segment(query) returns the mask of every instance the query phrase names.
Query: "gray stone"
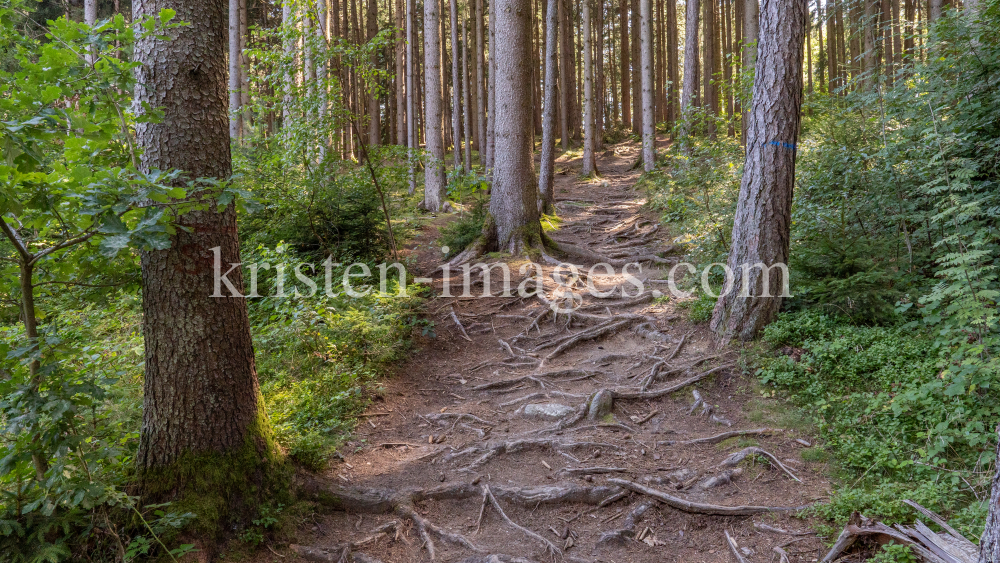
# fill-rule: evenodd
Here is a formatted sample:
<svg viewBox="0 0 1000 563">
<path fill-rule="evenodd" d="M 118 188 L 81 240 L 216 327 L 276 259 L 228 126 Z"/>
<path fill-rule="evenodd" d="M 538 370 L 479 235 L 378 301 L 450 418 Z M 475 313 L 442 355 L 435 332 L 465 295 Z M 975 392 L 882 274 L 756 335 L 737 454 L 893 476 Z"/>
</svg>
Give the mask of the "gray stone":
<svg viewBox="0 0 1000 563">
<path fill-rule="evenodd" d="M 559 420 L 573 413 L 574 409 L 569 406 L 557 403 L 541 403 L 537 404 L 527 404 L 521 410 L 521 414 L 526 418 L 548 420 L 552 421 Z"/>
<path fill-rule="evenodd" d="M 588 413 L 588 419 L 593 420 L 599 420 L 610 414 L 613 407 L 614 395 L 612 391 L 606 389 L 602 389 L 593 396 L 590 402 Z"/>
</svg>

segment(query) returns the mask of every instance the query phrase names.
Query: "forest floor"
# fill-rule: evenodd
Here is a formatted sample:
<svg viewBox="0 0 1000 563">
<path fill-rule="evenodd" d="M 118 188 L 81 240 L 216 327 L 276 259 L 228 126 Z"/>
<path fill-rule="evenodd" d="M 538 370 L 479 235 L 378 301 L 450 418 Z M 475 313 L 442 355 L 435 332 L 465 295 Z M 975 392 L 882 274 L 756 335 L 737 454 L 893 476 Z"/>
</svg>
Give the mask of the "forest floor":
<svg viewBox="0 0 1000 563">
<path fill-rule="evenodd" d="M 352 440 L 322 478 L 347 510 L 317 516 L 297 531 L 292 545 L 259 552 L 256 561 L 338 561 L 348 544 L 356 560 L 407 563 L 434 560 L 445 562 L 580 561 L 625 563 L 737 561 L 725 536 L 730 534 L 747 562 L 779 561 L 782 548 L 791 562 L 817 561 L 824 544 L 811 530 L 817 522 L 780 507 L 800 507 L 825 499 L 830 489 L 827 466 L 801 458 L 802 450 L 813 441 L 806 426 L 782 402 L 765 397 L 740 367 L 738 350 L 717 350 L 706 325 L 692 324 L 675 299 L 654 298 L 652 290 L 667 286 L 646 283 L 646 294 L 635 297 L 635 288 L 617 278 L 605 278 L 602 290 L 621 284 L 633 297 L 598 299 L 583 291 L 584 302 L 569 325 L 564 314 L 554 322 L 546 304 L 536 297 L 436 297 L 427 303 L 426 315 L 434 324 L 434 336 L 418 337 L 415 350 L 362 419 Z M 579 160 L 557 160 L 556 191 L 559 224 L 551 238 L 607 254 L 623 248 L 636 255 L 666 248 L 673 234 L 643 209 L 644 197 L 633 188 L 641 172 L 632 168 L 639 146 L 626 142 L 599 154 L 599 179 L 580 179 Z M 442 263 L 436 228 L 448 219 L 440 216 L 409 246 L 425 276 Z M 669 264 L 643 269 L 640 280 L 663 280 Z M 461 294 L 461 278 L 455 274 L 452 294 Z M 560 351 L 561 339 L 583 336 Z M 438 296 L 443 282 L 439 271 L 433 285 Z M 515 288 L 519 262 L 511 260 Z M 743 507 L 739 515 L 720 507 Z M 736 453 L 748 454 L 742 461 L 729 459 Z"/>
</svg>

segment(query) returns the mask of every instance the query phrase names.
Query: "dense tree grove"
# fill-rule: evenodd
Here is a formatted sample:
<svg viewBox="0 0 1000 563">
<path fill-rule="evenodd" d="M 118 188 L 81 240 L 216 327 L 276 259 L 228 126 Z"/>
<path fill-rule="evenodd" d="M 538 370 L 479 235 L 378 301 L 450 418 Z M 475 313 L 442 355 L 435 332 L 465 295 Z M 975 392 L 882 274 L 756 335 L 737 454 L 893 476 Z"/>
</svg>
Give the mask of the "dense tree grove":
<svg viewBox="0 0 1000 563">
<path fill-rule="evenodd" d="M 495 563 L 569 554 L 596 511 L 623 499 L 633 503 L 618 527 L 586 540 L 644 563 L 687 548 L 748 560 L 1000 562 L 1000 234 L 1000 0 L 92 0 L 0 0 L 0 562 L 187 560 L 292 556 L 314 561 L 374 561 L 356 550 L 385 544 L 433 560 Z M 796 534 L 748 517 L 763 513 L 804 518 L 772 524 L 815 528 L 827 555 L 739 545 L 755 533 Z M 298 545 L 328 535 L 317 515 L 326 511 L 393 516 L 360 541 L 334 535 L 322 548 Z M 802 487 L 760 502 L 705 501 L 716 487 L 756 482 L 767 470 Z M 482 549 L 464 535 L 494 518 L 534 542 L 506 555 Z M 431 522 L 425 503 L 475 502 L 479 520 Z M 475 412 L 459 412 L 470 396 L 528 392 Z M 563 503 L 574 507 L 543 533 L 534 510 Z M 713 522 L 692 526 L 642 515 L 669 508 Z M 719 462 L 678 447 L 744 448 Z M 399 469 L 401 456 L 425 446 L 424 472 Z M 705 438 L 669 437 L 710 423 L 734 428 Z M 507 454 L 518 454 L 516 475 L 482 469 Z M 689 407 L 673 408 L 681 391 L 712 376 Z M 522 293 L 489 291 L 494 266 Z M 485 289 L 488 306 L 462 312 L 471 287 Z M 757 440 L 784 432 L 781 459 Z M 399 423 L 425 443 L 385 437 Z M 533 420 L 530 433 L 510 432 L 510 418 Z M 723 539 L 710 546 L 694 531 L 708 527 Z M 605 385 L 582 393 L 553 380 Z M 541 485 L 524 481 L 538 465 L 547 469 Z M 594 357 L 561 355 L 586 342 Z M 359 472 L 345 456 L 370 454 Z M 808 492 L 808 508 L 783 501 Z M 453 473 L 448 463 L 474 454 Z"/>
</svg>

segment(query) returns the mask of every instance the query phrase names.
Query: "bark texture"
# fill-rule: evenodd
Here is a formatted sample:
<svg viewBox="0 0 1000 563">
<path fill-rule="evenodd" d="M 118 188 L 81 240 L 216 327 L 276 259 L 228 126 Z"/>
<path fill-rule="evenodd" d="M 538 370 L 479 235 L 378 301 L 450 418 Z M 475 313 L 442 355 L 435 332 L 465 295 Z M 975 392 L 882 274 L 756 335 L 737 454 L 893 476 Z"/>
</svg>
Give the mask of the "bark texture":
<svg viewBox="0 0 1000 563">
<path fill-rule="evenodd" d="M 444 142 L 442 124 L 441 51 L 439 3 L 435 0 L 426 0 L 424 4 L 424 87 L 426 120 L 425 125 L 426 147 L 428 153 L 425 169 L 425 188 L 423 206 L 427 211 L 440 211 L 445 200 Z"/>
<path fill-rule="evenodd" d="M 230 205 L 222 212 L 212 209 L 184 214 L 179 221 L 186 229 L 178 229 L 168 250 L 142 252 L 145 369 L 143 418 L 137 464 L 146 499 L 179 498 L 193 493 L 223 498 L 228 507 L 236 496 L 244 498 L 262 490 L 227 486 L 251 475 L 258 484 L 268 472 L 266 463 L 277 458 L 259 391 L 245 298 L 213 297 L 215 256 L 220 256 L 223 273 L 240 260 L 235 208 Z M 149 106 L 162 108 L 164 115 L 159 123 L 137 123 L 136 134 L 143 169 L 181 169 L 189 177 L 228 178 L 231 172 L 226 83 L 226 33 L 226 0 L 149 0 L 132 4 L 134 20 L 155 15 L 165 8 L 176 9 L 177 19 L 191 24 L 171 31 L 171 42 L 150 37 L 137 41 L 134 56 L 138 63 L 135 107 Z M 239 459 L 235 472 L 207 473 L 203 469 L 224 465 L 224 459 Z M 237 267 L 227 277 L 242 293 L 241 270 Z"/>
<path fill-rule="evenodd" d="M 532 13 L 530 0 L 495 0 L 492 9 L 495 42 L 492 51 L 496 61 L 493 67 L 497 74 L 495 82 L 495 148 L 496 152 L 490 202 L 490 213 L 495 226 L 497 249 L 521 254 L 527 247 L 540 244 L 541 229 L 537 205 L 536 184 L 532 154 L 534 142 L 531 133 L 532 110 L 530 89 L 525 87 L 531 72 L 531 31 Z"/>
<path fill-rule="evenodd" d="M 993 476 L 992 482 L 988 515 L 983 534 L 980 540 L 980 551 L 978 563 L 1000 563 L 1000 469 Z M 1000 444 L 998 444 L 996 458 L 1000 463 Z M 1000 427 L 997 428 L 998 434 L 1000 434 Z M 996 467 L 1000 467 L 999 463 Z"/>
<path fill-rule="evenodd" d="M 653 94 L 652 17 L 651 0 L 639 0 L 640 7 L 641 63 L 642 109 L 642 154 L 644 170 L 648 172 L 654 168 L 655 162 L 654 139 Z"/>
<path fill-rule="evenodd" d="M 453 145 L 453 164 L 455 169 L 462 168 L 462 160 L 460 152 L 461 124 L 461 78 L 458 19 L 458 13 L 457 0 L 450 0 L 450 26 L 451 44 L 452 110 L 451 114 Z"/>
<path fill-rule="evenodd" d="M 779 270 L 771 270 L 767 286 L 763 286 L 764 269 L 752 266 L 761 262 L 767 266 L 787 264 L 791 220 L 790 216 L 802 88 L 802 52 L 804 37 L 806 3 L 802 0 L 764 0 L 761 11 L 759 48 L 751 111 L 748 125 L 745 167 L 738 200 L 728 261 L 735 282 L 731 291 L 721 295 L 714 309 L 711 327 L 724 342 L 734 338 L 750 341 L 780 310 L 783 279 Z M 749 291 L 744 298 L 741 289 L 745 283 Z M 744 280 L 743 265 L 750 266 Z M 765 291 L 773 297 L 763 297 Z"/>
<path fill-rule="evenodd" d="M 690 121 L 696 102 L 698 87 L 698 68 L 699 64 L 698 51 L 698 36 L 699 0 L 687 0 L 686 5 L 685 35 L 684 68 L 681 102 L 682 117 L 685 121 L 683 127 L 682 136 L 686 137 L 692 134 Z M 681 140 L 686 143 L 686 138 Z"/>
<path fill-rule="evenodd" d="M 587 176 L 596 173 L 596 160 L 594 150 L 595 143 L 594 138 L 594 99 L 593 76 L 594 72 L 591 47 L 591 11 L 590 0 L 582 0 L 583 51 L 584 65 L 584 101 L 583 105 L 584 133 L 584 141 L 581 169 L 581 174 Z"/>
<path fill-rule="evenodd" d="M 550 213 L 554 202 L 553 185 L 557 94 L 556 90 L 557 70 L 558 18 L 558 0 L 547 0 L 546 20 L 544 93 L 542 138 L 539 181 L 539 192 L 542 211 L 546 213 Z"/>
</svg>

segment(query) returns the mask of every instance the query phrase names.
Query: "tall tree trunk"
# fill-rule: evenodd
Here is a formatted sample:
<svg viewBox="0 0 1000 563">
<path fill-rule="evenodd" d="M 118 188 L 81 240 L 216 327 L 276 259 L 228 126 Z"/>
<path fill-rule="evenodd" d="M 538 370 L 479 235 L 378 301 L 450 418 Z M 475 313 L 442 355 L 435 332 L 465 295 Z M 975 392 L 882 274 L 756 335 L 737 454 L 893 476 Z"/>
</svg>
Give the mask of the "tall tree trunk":
<svg viewBox="0 0 1000 563">
<path fill-rule="evenodd" d="M 806 12 L 807 16 L 807 21 L 805 34 L 806 36 L 806 52 L 807 84 L 807 90 L 808 94 L 812 95 L 814 90 L 813 79 L 812 52 L 811 32 L 812 30 L 812 12 L 807 3 L 807 8 Z"/>
<path fill-rule="evenodd" d="M 517 254 L 521 253 L 528 247 L 538 247 L 541 243 L 541 226 L 539 220 L 533 160 L 533 139 L 531 135 L 531 123 L 530 90 L 524 86 L 531 75 L 531 0 L 493 0 L 491 7 L 491 24 L 494 40 L 491 51 L 496 61 L 494 67 L 497 74 L 495 81 L 496 110 L 495 129 L 496 155 L 490 201 L 490 215 L 495 227 L 496 249 Z"/>
<path fill-rule="evenodd" d="M 653 76 L 652 13 L 651 0 L 639 0 L 640 21 L 641 63 L 642 113 L 642 154 L 644 170 L 650 172 L 655 166 L 655 147 L 653 107 Z"/>
<path fill-rule="evenodd" d="M 677 35 L 678 31 L 676 12 L 676 0 L 666 0 L 666 18 L 667 38 L 666 42 L 667 58 L 667 80 L 669 81 L 667 98 L 668 110 L 667 119 L 671 129 L 671 136 L 673 136 L 673 127 L 679 117 L 679 98 L 678 94 L 680 84 L 679 80 L 678 39 Z"/>
<path fill-rule="evenodd" d="M 591 49 L 591 11 L 590 0 L 582 0 L 582 10 L 584 74 L 584 86 L 583 115 L 584 125 L 583 152 L 581 168 L 581 175 L 588 176 L 597 173 L 594 149 L 594 97 L 593 76 L 594 72 Z"/>
<path fill-rule="evenodd" d="M 405 87 L 406 78 L 405 57 L 406 40 L 405 29 L 405 12 L 403 0 L 395 0 L 395 10 L 394 19 L 397 30 L 395 41 L 395 92 L 396 114 L 395 126 L 396 130 L 396 142 L 400 145 L 408 146 L 407 125 L 408 115 L 406 98 L 409 90 Z"/>
<path fill-rule="evenodd" d="M 630 57 L 631 61 L 632 107 L 632 132 L 637 135 L 642 135 L 641 56 L 640 52 L 641 48 L 640 27 L 639 0 L 631 0 L 630 14 L 631 52 Z"/>
<path fill-rule="evenodd" d="M 377 85 L 373 79 L 372 83 L 368 84 L 368 98 L 367 96 L 369 122 L 368 127 L 368 146 L 378 146 L 381 142 L 381 112 L 377 89 Z M 367 40 L 370 41 L 378 34 L 378 25 L 377 21 L 378 7 L 377 0 L 369 0 L 367 14 Z M 378 63 L 377 54 L 373 52 L 371 59 L 371 64 L 375 67 Z"/>
<path fill-rule="evenodd" d="M 479 153 L 481 165 L 485 165 L 486 126 L 486 111 L 485 76 L 486 68 L 485 64 L 484 25 L 485 20 L 484 15 L 483 0 L 475 0 L 476 12 L 474 21 L 476 40 L 475 52 L 476 68 L 476 91 L 477 149 Z"/>
<path fill-rule="evenodd" d="M 559 111 L 560 141 L 563 152 L 569 150 L 569 135 L 570 91 L 569 82 L 571 81 L 572 69 L 568 62 L 570 59 L 567 53 L 567 43 L 565 36 L 570 32 L 564 4 L 566 0 L 557 0 L 557 14 L 559 25 L 558 37 L 559 41 L 558 86 L 560 96 Z"/>
<path fill-rule="evenodd" d="M 448 13 L 449 11 L 446 0 L 440 0 L 439 9 L 441 16 L 439 23 L 439 31 L 440 45 L 439 54 L 441 73 L 440 87 L 442 95 L 442 133 L 444 141 L 444 149 L 446 153 L 449 146 L 453 147 L 452 120 L 452 113 L 453 101 L 450 88 L 452 84 L 451 69 L 449 61 L 450 50 L 449 45 L 449 36 L 446 24 L 449 18 Z"/>
<path fill-rule="evenodd" d="M 732 31 L 731 4 L 730 0 L 722 0 L 723 44 L 723 58 L 722 62 L 723 80 L 725 85 L 727 135 L 731 136 L 735 136 L 733 116 L 734 109 L 733 98 L 732 46 Z"/>
<path fill-rule="evenodd" d="M 541 12 L 539 8 L 540 4 L 539 0 L 533 0 L 532 21 L 532 35 L 533 39 L 532 54 L 532 89 L 533 131 L 533 135 L 541 134 L 542 128 L 542 92 L 541 79 L 544 69 L 542 68 L 544 59 L 544 46 L 541 42 L 539 33 L 539 21 L 536 17 Z M 544 20 L 540 22 L 544 26 Z"/>
<path fill-rule="evenodd" d="M 666 70 L 664 45 L 665 41 L 665 34 L 663 0 L 656 0 L 654 7 L 654 82 L 654 120 L 656 124 L 666 120 Z"/>
<path fill-rule="evenodd" d="M 838 79 L 841 87 L 847 84 L 847 50 L 845 40 L 845 31 L 843 17 L 843 4 L 845 0 L 834 1 L 836 20 L 836 35 L 838 47 Z M 842 90 L 842 95 L 846 95 L 846 90 Z"/>
<path fill-rule="evenodd" d="M 246 0 L 239 0 L 240 23 L 239 46 L 240 80 L 240 97 L 241 120 L 240 135 L 241 139 L 251 133 L 252 119 L 249 80 L 249 59 L 247 54 L 249 37 L 248 13 Z"/>
<path fill-rule="evenodd" d="M 450 0 L 450 16 L 452 87 L 452 114 L 453 158 L 453 164 L 456 169 L 463 167 L 460 151 L 461 127 L 461 117 L 460 113 L 461 103 L 461 82 L 459 38 L 458 23 L 458 13 L 457 0 Z"/>
<path fill-rule="evenodd" d="M 283 74 L 282 127 L 288 126 L 290 122 L 293 101 L 294 79 L 293 69 L 294 65 L 294 42 L 292 35 L 294 28 L 292 5 L 292 0 L 282 0 L 282 12 L 283 42 L 284 58 L 283 65 L 285 69 Z"/>
<path fill-rule="evenodd" d="M 596 79 L 596 86 L 598 94 L 596 98 L 596 106 L 594 144 L 594 151 L 600 151 L 604 149 L 603 134 L 605 126 L 606 112 L 607 88 L 604 64 L 604 5 L 601 1 L 598 5 L 595 29 Z"/>
<path fill-rule="evenodd" d="M 442 128 L 442 109 L 440 41 L 439 4 L 438 0 L 426 0 L 424 4 L 424 61 L 425 129 L 427 157 L 425 168 L 425 186 L 423 208 L 429 211 L 440 211 L 446 202 L 445 197 L 444 142 Z"/>
<path fill-rule="evenodd" d="M 934 23 L 942 16 L 944 4 L 943 0 L 928 0 L 928 23 Z"/>
<path fill-rule="evenodd" d="M 759 25 L 760 13 L 759 0 L 742 0 L 744 3 L 744 42 L 743 63 L 745 69 L 756 69 L 757 54 L 759 51 Z M 741 136 L 745 147 L 747 140 L 747 133 L 749 118 L 746 116 L 748 108 L 743 108 L 744 117 L 742 119 Z M 753 100 L 748 100 L 747 103 L 751 104 Z"/>
<path fill-rule="evenodd" d="M 496 32 L 494 23 L 497 17 L 495 5 L 491 2 L 489 6 L 489 37 L 488 84 L 487 146 L 487 169 L 491 172 L 495 164 L 496 130 L 496 78 L 498 72 L 495 49 Z"/>
<path fill-rule="evenodd" d="M 827 8 L 827 42 L 828 46 L 827 51 L 828 73 L 828 93 L 834 96 L 837 86 L 837 54 L 838 50 L 836 37 L 837 33 L 836 26 L 835 10 L 834 5 L 831 1 Z M 867 2 L 876 2 L 879 0 L 864 0 Z"/>
<path fill-rule="evenodd" d="M 907 57 L 912 58 L 914 55 L 914 41 L 913 36 L 916 32 L 915 21 L 916 13 L 915 15 L 914 4 L 915 0 L 904 0 L 904 22 L 903 33 L 904 51 Z"/>
<path fill-rule="evenodd" d="M 707 134 L 712 139 L 716 139 L 716 125 L 714 120 L 717 116 L 715 78 L 714 74 L 715 64 L 715 36 L 716 32 L 715 19 L 715 0 L 702 0 L 703 12 L 703 53 L 702 57 L 703 67 L 703 100 L 702 104 L 707 114 Z"/>
<path fill-rule="evenodd" d="M 685 138 L 693 135 L 692 127 L 693 111 L 697 104 L 697 99 L 699 79 L 698 36 L 698 27 L 700 7 L 699 0 L 686 0 L 685 41 L 683 87 L 681 95 L 681 103 L 682 117 L 684 121 L 682 133 L 682 142 L 688 143 L 689 139 Z"/>
<path fill-rule="evenodd" d="M 788 264 L 792 198 L 802 87 L 802 51 L 806 18 L 806 3 L 801 0 L 763 0 L 760 22 L 759 58 L 757 62 L 743 176 L 736 210 L 728 261 L 735 280 L 730 292 L 721 294 L 713 312 L 711 327 L 724 343 L 734 337 L 746 341 L 755 337 L 778 313 L 788 283 L 787 270 L 779 277 L 780 269 L 766 270 L 772 266 Z"/>
<path fill-rule="evenodd" d="M 619 7 L 619 23 L 621 36 L 620 59 L 621 112 L 622 126 L 627 127 L 632 122 L 631 103 L 631 76 L 630 57 L 631 51 L 629 43 L 629 0 L 620 0 Z"/>
<path fill-rule="evenodd" d="M 411 195 L 416 191 L 416 163 L 417 157 L 416 152 L 418 147 L 416 123 L 417 119 L 416 104 L 416 91 L 417 87 L 415 73 L 415 27 L 414 0 L 406 0 L 406 55 L 405 59 L 406 67 L 406 115 L 408 158 L 408 190 Z"/>
<path fill-rule="evenodd" d="M 540 206 L 543 213 L 552 213 L 554 202 L 553 184 L 557 95 L 556 91 L 557 71 L 557 56 L 559 12 L 558 5 L 561 0 L 547 0 L 546 17 L 545 69 L 542 140 L 540 162 L 540 169 L 538 189 L 540 196 Z"/>
<path fill-rule="evenodd" d="M 462 75 L 464 143 L 464 167 L 466 172 L 472 171 L 471 146 L 472 141 L 471 116 L 471 105 L 469 63 L 469 34 L 464 17 L 461 21 L 462 47 L 461 45 L 462 57 Z"/>
<path fill-rule="evenodd" d="M 824 20 L 823 15 L 823 9 L 821 4 L 817 1 L 817 20 L 816 25 L 818 37 L 819 58 L 818 61 L 818 87 L 821 91 L 826 82 L 825 73 L 825 66 L 823 61 L 827 60 L 824 55 L 823 24 Z M 861 0 L 865 2 L 869 0 Z"/>
<path fill-rule="evenodd" d="M 856 89 L 856 82 L 862 71 L 861 66 L 862 48 L 861 31 L 862 27 L 863 9 L 862 0 L 849 0 L 847 6 L 849 21 L 849 31 L 848 29 L 849 41 L 850 59 L 848 65 L 852 81 L 851 87 L 852 91 Z"/>
<path fill-rule="evenodd" d="M 891 4 L 890 0 L 881 0 L 881 15 L 879 19 L 879 23 L 883 50 L 883 69 L 887 84 L 891 86 L 894 78 L 894 49 L 892 33 L 892 27 Z"/>
<path fill-rule="evenodd" d="M 994 473 L 992 480 L 988 514 L 983 533 L 980 539 L 978 563 L 1000 563 L 1000 443 L 998 443 Z M 1000 426 L 996 430 L 1000 435 Z"/>
<path fill-rule="evenodd" d="M 877 62 L 876 39 L 878 16 L 878 4 L 879 0 L 863 0 L 864 6 L 863 47 L 864 51 L 863 56 L 863 62 L 864 82 L 865 90 L 871 90 L 877 82 L 876 70 Z"/>
<path fill-rule="evenodd" d="M 224 272 L 240 261 L 236 209 L 231 204 L 223 210 L 214 207 L 181 215 L 169 249 L 141 252 L 145 369 L 142 425 L 136 462 L 144 503 L 197 499 L 213 508 L 201 524 L 207 528 L 227 530 L 288 486 L 281 456 L 265 413 L 256 373 L 246 301 L 225 291 L 213 298 L 219 265 Z M 168 31 L 173 40 L 160 40 L 154 35 L 137 39 L 134 51 L 137 83 L 133 105 L 141 114 L 145 106 L 159 108 L 164 118 L 135 124 L 141 169 L 179 169 L 189 178 L 228 178 L 231 174 L 230 142 L 228 133 L 226 62 L 226 3 L 222 0 L 164 0 L 133 3 L 133 21 L 157 17 L 160 9 L 174 9 L 179 20 L 190 24 Z M 241 270 L 232 268 L 227 279 L 242 294 Z"/>
<path fill-rule="evenodd" d="M 228 78 L 229 100 L 229 134 L 232 141 L 239 142 L 241 132 L 240 91 L 240 46 L 239 33 L 240 29 L 239 16 L 239 0 L 228 0 Z M 93 5 L 95 21 L 96 21 L 96 0 L 86 0 Z"/>
</svg>

